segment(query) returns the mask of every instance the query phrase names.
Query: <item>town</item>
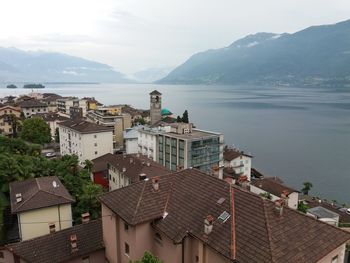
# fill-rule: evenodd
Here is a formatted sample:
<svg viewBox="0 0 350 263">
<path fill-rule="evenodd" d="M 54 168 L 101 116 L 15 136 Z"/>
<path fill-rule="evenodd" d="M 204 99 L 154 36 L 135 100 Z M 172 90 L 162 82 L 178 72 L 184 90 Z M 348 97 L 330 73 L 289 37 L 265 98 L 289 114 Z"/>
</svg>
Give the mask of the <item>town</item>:
<svg viewBox="0 0 350 263">
<path fill-rule="evenodd" d="M 0 263 L 35 262 L 102 262 L 119 263 L 138 262 L 144 257 L 151 257 L 158 262 L 170 263 L 255 262 L 325 262 L 332 263 L 350 262 L 350 210 L 347 205 L 313 196 L 309 193 L 312 187 L 312 182 L 303 182 L 303 189 L 298 189 L 285 185 L 281 178 L 267 175 L 253 166 L 254 155 L 224 143 L 224 133 L 199 129 L 187 110 L 177 114 L 164 107 L 166 100 L 160 91 L 154 90 L 142 96 L 149 96 L 149 109 L 136 109 L 131 104 L 105 105 L 94 98 L 63 97 L 59 94 L 34 92 L 16 97 L 8 96 L 0 99 Z"/>
</svg>

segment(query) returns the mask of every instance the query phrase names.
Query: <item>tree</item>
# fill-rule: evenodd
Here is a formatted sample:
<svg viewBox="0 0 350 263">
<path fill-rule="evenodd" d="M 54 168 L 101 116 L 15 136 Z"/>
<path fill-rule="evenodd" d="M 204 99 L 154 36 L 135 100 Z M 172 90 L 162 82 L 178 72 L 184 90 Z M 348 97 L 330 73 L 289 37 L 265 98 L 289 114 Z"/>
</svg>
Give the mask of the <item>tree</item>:
<svg viewBox="0 0 350 263">
<path fill-rule="evenodd" d="M 16 116 L 17 115 L 11 114 L 8 116 L 9 120 L 9 124 L 11 124 L 12 132 L 12 136 L 13 138 L 17 138 L 18 131 L 20 127 L 20 123 L 21 124 L 19 120 Z"/>
<path fill-rule="evenodd" d="M 272 195 L 268 192 L 263 192 L 265 193 L 260 193 L 260 197 L 261 196 L 264 198 L 271 200 L 272 199 Z"/>
<path fill-rule="evenodd" d="M 304 182 L 303 184 L 304 186 L 301 190 L 301 191 L 304 195 L 308 195 L 309 192 L 313 186 L 311 182 Z"/>
<path fill-rule="evenodd" d="M 58 126 L 55 130 L 55 142 L 58 143 L 60 142 L 59 130 Z"/>
<path fill-rule="evenodd" d="M 93 163 L 93 162 L 87 159 L 87 160 L 84 161 L 84 169 L 86 169 L 90 174 L 91 172 L 94 164 Z"/>
<path fill-rule="evenodd" d="M 41 118 L 33 117 L 34 118 L 27 119 L 23 122 L 22 129 L 20 133 L 20 137 L 24 140 L 28 141 L 29 142 L 40 144 L 49 143 L 51 140 L 50 128 L 48 124 L 43 120 Z"/>
<path fill-rule="evenodd" d="M 298 204 L 298 209 L 297 207 L 298 211 L 299 211 L 303 213 L 306 213 L 308 208 L 308 206 L 302 201 L 301 200 Z"/>
<path fill-rule="evenodd" d="M 133 261 L 135 262 L 129 262 L 132 263 L 161 263 L 163 262 L 156 257 L 154 256 L 150 253 L 151 252 L 145 251 L 144 255 L 141 260 Z"/>
<path fill-rule="evenodd" d="M 138 124 L 141 125 L 145 125 L 146 123 L 145 119 L 141 117 L 142 118 L 135 118 L 133 122 L 133 126 L 138 125 Z"/>
<path fill-rule="evenodd" d="M 188 111 L 186 110 L 185 110 L 182 117 L 182 122 L 187 123 L 189 123 Z"/>
<path fill-rule="evenodd" d="M 182 118 L 179 116 L 177 116 L 177 118 L 176 122 L 179 122 L 177 123 L 182 122 Z"/>
</svg>

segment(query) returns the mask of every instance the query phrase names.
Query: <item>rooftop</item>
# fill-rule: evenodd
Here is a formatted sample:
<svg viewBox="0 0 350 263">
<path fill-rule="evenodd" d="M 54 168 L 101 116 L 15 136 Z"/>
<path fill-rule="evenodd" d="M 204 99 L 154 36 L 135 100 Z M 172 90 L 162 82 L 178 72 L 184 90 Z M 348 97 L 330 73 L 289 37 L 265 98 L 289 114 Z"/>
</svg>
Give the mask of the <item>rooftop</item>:
<svg viewBox="0 0 350 263">
<path fill-rule="evenodd" d="M 274 195 L 278 197 L 281 197 L 282 193 L 286 192 L 285 191 L 289 194 L 294 192 L 298 192 L 298 191 L 294 189 L 284 185 L 279 179 L 280 178 L 272 177 L 265 177 L 267 178 L 256 179 L 252 179 L 251 184 L 261 189 Z"/>
<path fill-rule="evenodd" d="M 11 212 L 16 213 L 36 209 L 58 205 L 63 204 L 67 204 L 75 202 L 72 197 L 61 182 L 58 177 L 54 176 L 49 176 L 47 177 L 42 177 L 38 178 L 28 179 L 24 181 L 19 181 L 10 183 L 10 192 Z"/>
<path fill-rule="evenodd" d="M 40 100 L 32 99 L 27 99 L 29 100 L 25 100 L 18 102 L 18 105 L 22 108 L 41 107 L 47 107 L 47 104 L 44 103 L 39 101 Z"/>
<path fill-rule="evenodd" d="M 227 161 L 231 161 L 241 156 L 244 156 L 252 158 L 252 156 L 243 152 L 244 151 L 239 151 L 238 149 L 228 148 L 227 147 L 224 151 L 224 159 Z"/>
<path fill-rule="evenodd" d="M 54 121 L 65 121 L 70 119 L 68 118 L 63 116 L 58 114 L 59 113 L 53 113 L 49 112 L 51 113 L 39 113 L 34 115 L 34 117 L 38 117 L 43 119 L 43 120 L 47 122 Z"/>
<path fill-rule="evenodd" d="M 150 95 L 162 95 L 159 91 L 155 90 L 151 92 Z"/>
<path fill-rule="evenodd" d="M 102 229 L 102 224 L 101 219 L 82 224 L 50 234 L 25 241 L 8 245 L 7 248 L 16 255 L 27 262 L 54 263 L 65 262 L 72 259 L 85 256 L 91 253 L 104 248 Z M 72 252 L 70 241 L 71 235 L 76 235 L 77 245 L 78 250 Z"/>
<path fill-rule="evenodd" d="M 100 125 L 90 122 L 83 120 L 69 120 L 59 123 L 59 126 L 63 126 L 64 127 L 69 128 L 76 131 L 80 133 L 89 133 L 104 132 L 108 132 L 108 131 L 112 132 L 113 130 L 113 128 Z"/>
<path fill-rule="evenodd" d="M 187 235 L 197 238 L 226 258 L 240 262 L 296 262 L 303 263 L 316 262 L 338 247 L 350 240 L 350 234 L 344 231 L 283 206 L 283 214 L 277 213 L 274 203 L 250 192 L 234 187 L 223 181 L 194 169 L 189 169 L 159 177 L 159 191 L 153 191 L 152 180 L 139 182 L 105 194 L 100 197 L 100 201 L 130 225 L 134 225 L 151 221 L 154 228 L 162 232 L 176 243 L 181 243 L 182 239 Z M 204 232 L 204 219 L 209 215 L 214 219 L 212 232 L 206 236 Z"/>
<path fill-rule="evenodd" d="M 321 206 L 317 206 L 317 207 L 310 208 L 306 211 L 309 213 L 316 216 L 318 218 L 335 218 L 339 217 L 339 214 L 333 212 Z"/>
</svg>

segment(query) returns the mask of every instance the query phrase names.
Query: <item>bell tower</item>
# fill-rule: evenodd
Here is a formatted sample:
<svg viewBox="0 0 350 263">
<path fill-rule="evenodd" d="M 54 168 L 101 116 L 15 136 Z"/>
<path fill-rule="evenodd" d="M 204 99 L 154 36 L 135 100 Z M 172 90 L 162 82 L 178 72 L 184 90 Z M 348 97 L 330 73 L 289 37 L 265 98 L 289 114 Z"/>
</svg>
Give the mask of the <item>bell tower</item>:
<svg viewBox="0 0 350 263">
<path fill-rule="evenodd" d="M 151 125 L 152 125 L 161 120 L 161 96 L 162 94 L 156 90 L 155 90 L 150 93 L 150 111 Z"/>
</svg>

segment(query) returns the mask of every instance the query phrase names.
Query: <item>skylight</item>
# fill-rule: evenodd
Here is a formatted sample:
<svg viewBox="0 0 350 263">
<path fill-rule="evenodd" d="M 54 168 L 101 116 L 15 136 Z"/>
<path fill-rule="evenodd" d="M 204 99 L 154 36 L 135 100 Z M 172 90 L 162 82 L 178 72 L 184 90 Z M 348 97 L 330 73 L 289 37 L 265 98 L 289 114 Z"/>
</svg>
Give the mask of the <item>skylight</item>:
<svg viewBox="0 0 350 263">
<path fill-rule="evenodd" d="M 225 211 L 217 218 L 223 221 L 224 222 L 225 222 L 230 218 L 230 214 L 226 211 Z"/>
</svg>

